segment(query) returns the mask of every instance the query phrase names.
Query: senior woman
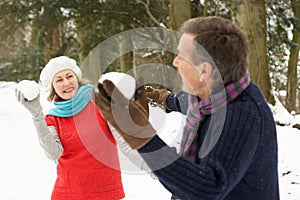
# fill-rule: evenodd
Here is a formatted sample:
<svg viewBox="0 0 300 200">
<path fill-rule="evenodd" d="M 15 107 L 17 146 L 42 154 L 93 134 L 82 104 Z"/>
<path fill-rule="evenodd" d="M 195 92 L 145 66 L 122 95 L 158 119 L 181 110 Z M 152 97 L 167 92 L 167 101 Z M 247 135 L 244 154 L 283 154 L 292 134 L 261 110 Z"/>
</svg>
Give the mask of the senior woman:
<svg viewBox="0 0 300 200">
<path fill-rule="evenodd" d="M 122 185 L 119 160 L 116 142 L 108 126 L 106 121 L 90 99 L 90 93 L 94 87 L 81 79 L 82 73 L 75 60 L 65 56 L 60 56 L 51 59 L 40 73 L 40 80 L 43 88 L 49 90 L 48 101 L 53 102 L 54 105 L 44 117 L 40 103 L 40 95 L 30 101 L 24 97 L 24 92 L 20 90 L 16 90 L 16 96 L 19 102 L 25 106 L 30 111 L 38 136 L 39 142 L 48 158 L 52 160 L 57 160 L 57 177 L 51 197 L 52 200 L 80 200 L 84 199 L 95 200 L 117 200 L 121 199 L 125 196 Z"/>
</svg>

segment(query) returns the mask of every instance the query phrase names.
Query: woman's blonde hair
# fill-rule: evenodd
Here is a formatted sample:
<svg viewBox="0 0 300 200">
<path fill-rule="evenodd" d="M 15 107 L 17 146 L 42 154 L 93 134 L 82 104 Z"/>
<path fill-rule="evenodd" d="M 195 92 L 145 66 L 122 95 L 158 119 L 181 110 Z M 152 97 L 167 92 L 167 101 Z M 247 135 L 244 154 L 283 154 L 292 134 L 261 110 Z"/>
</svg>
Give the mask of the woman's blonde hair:
<svg viewBox="0 0 300 200">
<path fill-rule="evenodd" d="M 58 98 L 60 98 L 56 93 L 54 89 L 53 85 L 51 85 L 50 92 L 47 98 L 48 101 L 51 102 L 55 99 Z M 89 84 L 89 81 L 85 79 L 82 79 L 78 81 L 79 85 L 79 87 L 83 85 L 85 85 Z"/>
</svg>

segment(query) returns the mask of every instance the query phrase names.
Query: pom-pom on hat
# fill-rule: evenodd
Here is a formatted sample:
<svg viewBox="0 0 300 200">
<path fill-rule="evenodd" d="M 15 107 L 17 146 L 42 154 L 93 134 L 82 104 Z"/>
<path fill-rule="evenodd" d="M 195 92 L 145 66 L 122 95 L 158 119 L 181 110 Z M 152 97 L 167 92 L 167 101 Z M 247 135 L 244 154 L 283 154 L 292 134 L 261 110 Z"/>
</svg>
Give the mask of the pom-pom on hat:
<svg viewBox="0 0 300 200">
<path fill-rule="evenodd" d="M 40 80 L 43 88 L 47 91 L 50 90 L 52 83 L 53 77 L 59 72 L 63 70 L 72 70 L 76 75 L 79 81 L 81 79 L 82 73 L 80 69 L 77 65 L 75 60 L 70 58 L 66 56 L 60 56 L 50 59 L 49 61 L 45 66 L 41 72 L 40 76 Z"/>
</svg>

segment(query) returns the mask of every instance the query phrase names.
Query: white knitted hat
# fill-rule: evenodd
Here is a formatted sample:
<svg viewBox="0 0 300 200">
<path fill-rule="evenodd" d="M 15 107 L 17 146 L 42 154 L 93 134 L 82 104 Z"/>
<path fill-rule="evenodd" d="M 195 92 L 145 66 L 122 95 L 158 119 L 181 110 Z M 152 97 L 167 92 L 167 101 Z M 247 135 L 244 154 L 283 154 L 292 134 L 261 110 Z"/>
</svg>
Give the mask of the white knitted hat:
<svg viewBox="0 0 300 200">
<path fill-rule="evenodd" d="M 42 86 L 46 91 L 50 90 L 52 83 L 53 77 L 59 72 L 63 70 L 67 70 L 68 69 L 73 71 L 77 76 L 78 80 L 80 80 L 82 75 L 82 73 L 80 69 L 77 65 L 75 60 L 70 58 L 66 56 L 61 56 L 53 58 L 45 65 L 45 66 L 41 72 L 40 77 L 40 79 Z"/>
</svg>

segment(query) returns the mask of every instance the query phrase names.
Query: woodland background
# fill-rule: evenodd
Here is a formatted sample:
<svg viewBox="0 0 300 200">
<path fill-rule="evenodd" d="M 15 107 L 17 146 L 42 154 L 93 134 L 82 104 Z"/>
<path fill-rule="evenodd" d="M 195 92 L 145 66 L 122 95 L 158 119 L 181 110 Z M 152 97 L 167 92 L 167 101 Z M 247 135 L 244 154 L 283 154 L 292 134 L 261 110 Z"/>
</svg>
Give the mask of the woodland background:
<svg viewBox="0 0 300 200">
<path fill-rule="evenodd" d="M 80 66 L 90 51 L 103 41 L 112 36 L 127 30 L 146 27 L 160 27 L 177 31 L 181 23 L 190 18 L 201 16 L 221 16 L 231 20 L 240 26 L 246 33 L 249 43 L 249 67 L 251 78 L 262 90 L 268 102 L 274 106 L 276 97 L 282 102 L 288 111 L 295 114 L 300 113 L 299 53 L 300 45 L 300 0 L 164 0 L 21 0 L 0 0 L 0 81 L 19 81 L 25 79 L 38 80 L 39 74 L 44 65 L 53 57 L 61 55 L 66 55 L 77 60 Z M 111 64 L 111 70 L 126 72 L 132 67 L 149 62 L 160 63 L 171 67 L 174 54 L 152 49 L 140 51 L 134 51 L 125 53 L 117 60 Z M 130 44 L 119 44 L 120 49 Z M 151 56 L 140 56 L 146 54 Z"/>
</svg>

